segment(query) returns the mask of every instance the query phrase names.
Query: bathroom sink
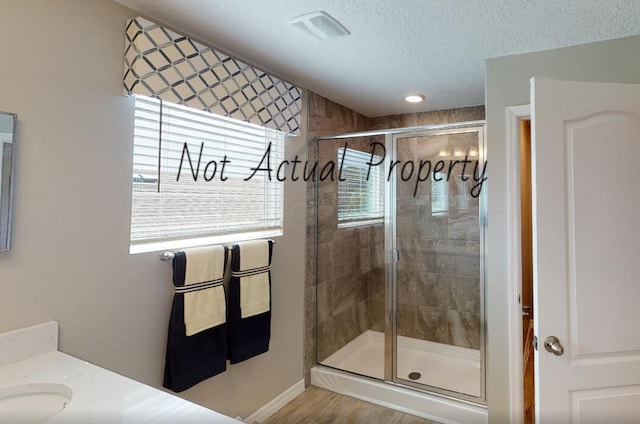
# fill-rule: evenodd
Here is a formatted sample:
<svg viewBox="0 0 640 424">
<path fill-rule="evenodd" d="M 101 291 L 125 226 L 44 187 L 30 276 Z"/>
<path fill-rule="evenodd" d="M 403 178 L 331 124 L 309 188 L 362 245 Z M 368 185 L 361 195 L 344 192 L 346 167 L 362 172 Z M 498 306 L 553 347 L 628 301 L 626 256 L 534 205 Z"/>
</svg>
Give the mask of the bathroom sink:
<svg viewBox="0 0 640 424">
<path fill-rule="evenodd" d="M 39 424 L 44 423 L 65 409 L 71 400 L 72 396 L 72 392 L 70 388 L 62 384 L 44 383 L 36 383 L 32 384 L 17 385 L 0 388 L 0 423 L 25 424 Z"/>
</svg>

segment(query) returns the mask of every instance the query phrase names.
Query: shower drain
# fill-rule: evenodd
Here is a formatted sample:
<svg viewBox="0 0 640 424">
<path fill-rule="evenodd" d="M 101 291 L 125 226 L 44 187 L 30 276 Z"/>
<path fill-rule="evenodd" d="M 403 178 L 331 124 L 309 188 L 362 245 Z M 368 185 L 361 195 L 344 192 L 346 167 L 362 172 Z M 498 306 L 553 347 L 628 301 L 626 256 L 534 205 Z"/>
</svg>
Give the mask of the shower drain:
<svg viewBox="0 0 640 424">
<path fill-rule="evenodd" d="M 412 372 L 407 376 L 412 380 L 417 380 L 421 378 L 421 373 L 417 372 Z"/>
</svg>

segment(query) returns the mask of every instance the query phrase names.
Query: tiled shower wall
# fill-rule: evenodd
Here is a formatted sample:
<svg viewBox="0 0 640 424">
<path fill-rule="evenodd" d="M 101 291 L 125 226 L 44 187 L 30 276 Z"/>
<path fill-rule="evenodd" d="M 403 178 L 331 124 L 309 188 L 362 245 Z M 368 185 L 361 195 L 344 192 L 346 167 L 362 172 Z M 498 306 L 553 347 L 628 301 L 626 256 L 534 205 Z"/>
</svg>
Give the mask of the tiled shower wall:
<svg viewBox="0 0 640 424">
<path fill-rule="evenodd" d="M 317 247 L 318 251 L 317 259 L 317 361 L 322 361 L 369 328 L 370 324 L 368 307 L 369 289 L 372 281 L 384 280 L 384 244 L 382 224 L 370 225 L 346 228 L 338 228 L 338 180 L 326 179 L 317 183 L 318 189 Z M 343 141 L 323 140 L 319 146 L 319 164 L 326 164 L 330 161 L 336 161 L 338 148 L 345 146 Z M 369 139 L 349 139 L 348 148 L 369 152 Z"/>
<path fill-rule="evenodd" d="M 362 292 L 362 285 L 356 277 L 359 273 L 359 259 L 355 249 L 350 249 L 346 255 L 337 251 L 338 245 L 359 246 L 359 234 L 347 231 L 326 231 L 322 234 L 323 246 L 323 257 L 328 257 L 328 263 L 323 264 L 323 271 L 319 276 L 322 284 L 318 287 L 323 306 L 318 312 L 322 314 L 323 324 L 318 326 L 324 333 L 323 342 L 318 347 L 320 355 L 328 355 L 337 344 L 348 342 L 355 331 L 366 329 L 367 312 L 366 307 L 366 292 Z M 315 156 L 316 148 L 314 138 L 320 136 L 367 130 L 367 118 L 345 107 L 328 100 L 309 91 L 308 146 L 308 162 L 314 162 L 319 159 Z M 315 274 L 317 253 L 315 208 L 316 210 L 314 183 L 307 183 L 307 250 L 305 304 L 305 381 L 308 386 L 310 379 L 309 371 L 316 362 L 316 346 L 315 342 L 316 322 L 316 285 Z"/>
<path fill-rule="evenodd" d="M 319 210 L 318 228 L 316 228 L 314 183 L 308 184 L 307 231 L 307 268 L 305 300 L 305 379 L 309 384 L 309 371 L 316 361 L 320 362 L 368 328 L 384 332 L 384 265 L 383 261 L 384 229 L 382 224 L 351 228 L 338 229 L 336 215 L 336 184 L 328 181 L 318 186 Z M 452 267 L 438 269 L 445 273 L 434 272 L 428 273 L 399 266 L 398 285 L 398 328 L 401 335 L 461 346 L 477 348 L 479 344 L 479 311 L 475 310 L 478 283 L 475 269 L 475 278 L 456 274 L 474 272 L 463 259 L 456 260 L 452 251 L 441 246 L 459 247 L 460 243 L 449 240 L 440 230 L 440 237 L 416 233 L 400 243 L 408 264 L 412 255 L 420 262 L 416 254 L 430 248 L 428 255 L 436 263 L 453 263 Z M 484 119 L 484 106 L 373 118 L 368 118 L 310 92 L 309 113 L 309 139 L 319 136 L 367 130 L 459 122 Z M 335 151 L 342 143 L 324 141 L 320 150 L 320 158 L 315 158 L 315 145 L 309 144 L 309 161 L 324 161 L 336 157 Z M 476 249 L 478 242 L 470 240 L 465 250 L 455 252 L 465 254 L 470 252 L 472 262 L 480 259 Z M 415 225 L 420 222 L 420 216 L 416 215 L 405 220 Z M 403 201 L 399 198 L 398 208 L 411 209 L 410 202 L 403 206 Z M 318 267 L 318 281 L 314 281 L 316 266 Z M 368 151 L 368 142 L 360 149 Z M 444 228 L 449 224 L 441 223 L 438 228 Z M 316 329 L 316 304 L 318 307 Z M 316 346 L 315 330 L 318 334 Z M 316 257 L 321 259 L 316 265 Z"/>
<path fill-rule="evenodd" d="M 426 181 L 418 184 L 418 192 L 414 198 L 415 179 L 405 183 L 399 182 L 396 198 L 397 211 L 396 230 L 400 260 L 397 265 L 397 329 L 399 335 L 462 347 L 480 349 L 480 244 L 479 199 L 470 195 L 470 190 L 474 183 L 469 170 L 465 170 L 466 181 L 462 181 L 461 166 L 444 173 L 447 178 L 433 184 L 444 186 L 447 190 L 447 202 L 443 205 L 432 192 L 432 181 Z M 424 159 L 436 164 L 441 157 L 440 152 L 478 152 L 478 137 L 475 132 L 442 136 L 433 136 L 398 140 L 398 160 L 418 163 Z"/>
<path fill-rule="evenodd" d="M 448 211 L 438 216 L 431 209 L 431 186 L 428 181 L 421 183 L 417 194 L 414 198 L 415 178 L 404 183 L 398 179 L 397 194 L 397 240 L 400 257 L 397 274 L 397 329 L 399 335 L 419 339 L 474 349 L 480 349 L 480 240 L 478 210 L 478 199 L 468 196 L 468 187 L 462 192 L 456 184 L 459 167 L 448 182 Z M 401 162 L 427 160 L 435 163 L 439 158 L 440 151 L 446 150 L 450 153 L 457 148 L 466 153 L 472 145 L 477 147 L 477 134 L 471 133 L 445 136 L 434 136 L 427 139 L 400 139 L 398 146 L 398 158 Z M 374 118 L 370 119 L 369 130 L 484 120 L 484 106 Z M 369 290 L 377 295 L 369 297 L 369 311 L 372 322 L 370 329 L 384 331 L 384 280 Z M 467 203 L 463 209 L 459 201 L 465 194 Z"/>
</svg>

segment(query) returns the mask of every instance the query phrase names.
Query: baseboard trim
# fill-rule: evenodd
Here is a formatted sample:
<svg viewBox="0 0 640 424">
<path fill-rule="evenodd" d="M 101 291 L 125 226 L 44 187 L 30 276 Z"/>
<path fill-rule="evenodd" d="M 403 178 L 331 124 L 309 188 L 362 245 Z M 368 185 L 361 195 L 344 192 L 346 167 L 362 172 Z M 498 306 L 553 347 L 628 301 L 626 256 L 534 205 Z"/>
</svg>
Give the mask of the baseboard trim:
<svg viewBox="0 0 640 424">
<path fill-rule="evenodd" d="M 303 393 L 305 389 L 305 380 L 302 379 L 290 387 L 243 421 L 247 423 L 251 424 L 256 423 L 261 423 L 274 414 L 289 402 L 299 395 Z"/>
</svg>

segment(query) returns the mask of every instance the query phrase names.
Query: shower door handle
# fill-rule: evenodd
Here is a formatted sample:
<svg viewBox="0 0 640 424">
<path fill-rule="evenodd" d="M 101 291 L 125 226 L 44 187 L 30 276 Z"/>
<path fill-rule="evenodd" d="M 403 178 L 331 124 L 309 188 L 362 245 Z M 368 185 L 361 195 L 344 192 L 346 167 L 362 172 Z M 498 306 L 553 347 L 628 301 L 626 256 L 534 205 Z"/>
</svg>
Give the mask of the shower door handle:
<svg viewBox="0 0 640 424">
<path fill-rule="evenodd" d="M 557 337 L 553 336 L 548 336 L 544 341 L 544 346 L 547 351 L 557 356 L 562 356 L 564 352 L 564 348 Z"/>
</svg>

